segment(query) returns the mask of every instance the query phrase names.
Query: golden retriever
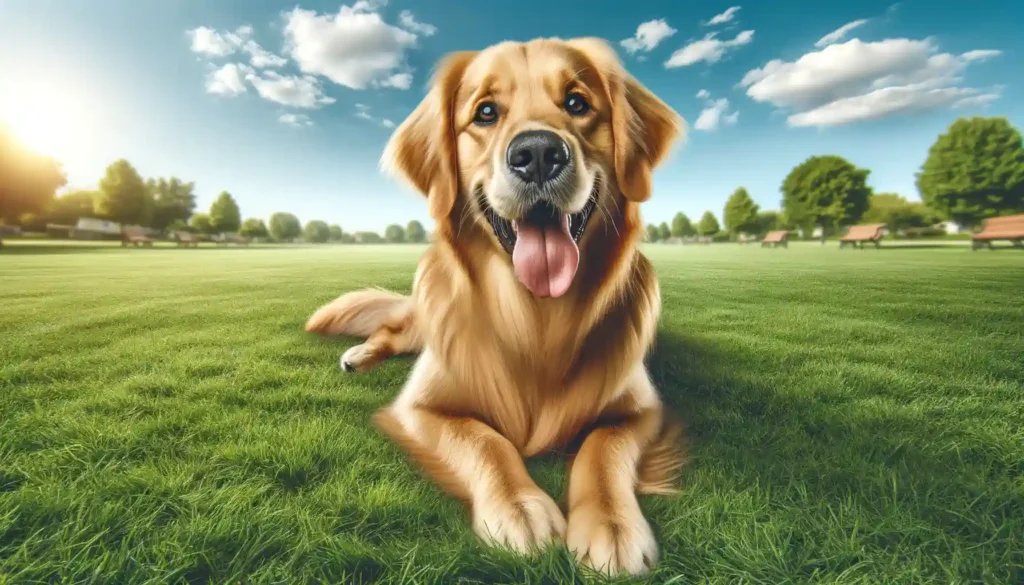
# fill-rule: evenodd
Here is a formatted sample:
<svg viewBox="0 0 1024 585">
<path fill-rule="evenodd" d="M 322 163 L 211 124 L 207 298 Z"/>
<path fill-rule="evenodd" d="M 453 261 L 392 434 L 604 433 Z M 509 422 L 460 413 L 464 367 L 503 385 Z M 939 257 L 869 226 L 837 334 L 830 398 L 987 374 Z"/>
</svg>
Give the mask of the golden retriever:
<svg viewBox="0 0 1024 585">
<path fill-rule="evenodd" d="M 660 307 L 659 287 L 652 266 L 636 247 L 643 231 L 638 206 L 652 195 L 652 172 L 686 128 L 683 119 L 624 70 L 614 50 L 601 39 L 509 41 L 480 51 L 452 53 L 439 66 L 427 97 L 392 134 L 381 166 L 408 180 L 425 197 L 437 225 L 434 241 L 419 263 L 410 297 L 377 290 L 353 291 L 322 307 L 309 320 L 305 329 L 325 335 L 354 335 L 368 338 L 341 357 L 344 370 L 365 371 L 394 353 L 419 353 L 409 378 L 396 399 L 376 414 L 373 421 L 447 491 L 468 503 L 474 531 L 486 542 L 525 553 L 562 539 L 584 565 L 611 574 L 646 572 L 658 559 L 655 537 L 638 504 L 636 493 L 671 493 L 683 456 L 676 425 L 668 423 L 643 361 L 654 338 Z M 523 458 L 554 449 L 571 450 L 566 513 L 529 477 Z"/>
</svg>

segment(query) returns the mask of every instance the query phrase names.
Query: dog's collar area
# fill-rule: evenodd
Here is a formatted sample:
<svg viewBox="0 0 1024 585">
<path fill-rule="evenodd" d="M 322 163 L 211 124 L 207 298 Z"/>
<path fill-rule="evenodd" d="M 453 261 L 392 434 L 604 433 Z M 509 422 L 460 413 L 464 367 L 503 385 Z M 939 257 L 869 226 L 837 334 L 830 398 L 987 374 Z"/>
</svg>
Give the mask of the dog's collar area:
<svg viewBox="0 0 1024 585">
<path fill-rule="evenodd" d="M 517 239 L 516 230 L 512 222 L 502 217 L 488 204 L 485 196 L 481 193 L 479 197 L 479 203 L 484 214 L 490 224 L 495 235 L 507 253 L 512 255 Z M 597 203 L 597 186 L 584 206 L 579 212 L 568 215 L 569 232 L 574 241 L 578 244 L 584 233 Z M 540 202 L 528 211 L 522 221 L 537 224 L 543 224 L 557 221 L 557 210 L 547 202 Z"/>
</svg>

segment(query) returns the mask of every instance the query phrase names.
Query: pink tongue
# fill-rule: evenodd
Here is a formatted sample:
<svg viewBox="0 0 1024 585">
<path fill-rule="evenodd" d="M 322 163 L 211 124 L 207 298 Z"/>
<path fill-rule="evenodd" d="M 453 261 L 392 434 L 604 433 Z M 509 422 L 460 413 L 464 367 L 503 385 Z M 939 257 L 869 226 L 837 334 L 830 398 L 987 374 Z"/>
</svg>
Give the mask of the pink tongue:
<svg viewBox="0 0 1024 585">
<path fill-rule="evenodd" d="M 568 217 L 563 215 L 559 224 L 539 227 L 523 223 L 518 224 L 517 238 L 512 256 L 512 260 L 516 274 L 521 283 L 537 297 L 558 297 L 564 294 L 571 285 L 578 267 L 579 253 L 577 246 L 568 232 Z"/>
</svg>

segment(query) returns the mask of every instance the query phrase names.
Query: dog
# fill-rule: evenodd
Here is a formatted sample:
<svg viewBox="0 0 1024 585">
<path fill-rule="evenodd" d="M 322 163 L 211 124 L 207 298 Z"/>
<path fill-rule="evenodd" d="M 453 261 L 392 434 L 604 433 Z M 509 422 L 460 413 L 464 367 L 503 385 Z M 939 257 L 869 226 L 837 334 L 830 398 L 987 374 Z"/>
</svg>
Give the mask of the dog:
<svg viewBox="0 0 1024 585">
<path fill-rule="evenodd" d="M 612 575 L 647 573 L 657 562 L 656 539 L 638 504 L 637 493 L 672 493 L 684 459 L 680 426 L 668 416 L 643 362 L 654 338 L 660 310 L 659 284 L 650 262 L 637 250 L 643 229 L 638 206 L 652 195 L 652 173 L 686 131 L 685 120 L 626 72 L 614 50 L 603 39 L 581 38 L 504 42 L 482 50 L 451 53 L 438 65 L 426 97 L 394 132 L 382 156 L 382 169 L 407 180 L 425 199 L 437 225 L 434 240 L 418 264 L 410 297 L 376 289 L 347 293 L 316 311 L 306 323 L 307 332 L 367 338 L 341 356 L 342 369 L 363 373 L 396 353 L 419 354 L 398 398 L 375 414 L 372 422 L 448 492 L 468 504 L 474 532 L 487 543 L 527 554 L 562 540 L 584 566 Z M 529 477 L 523 458 L 554 450 L 570 451 L 566 513 Z"/>
</svg>

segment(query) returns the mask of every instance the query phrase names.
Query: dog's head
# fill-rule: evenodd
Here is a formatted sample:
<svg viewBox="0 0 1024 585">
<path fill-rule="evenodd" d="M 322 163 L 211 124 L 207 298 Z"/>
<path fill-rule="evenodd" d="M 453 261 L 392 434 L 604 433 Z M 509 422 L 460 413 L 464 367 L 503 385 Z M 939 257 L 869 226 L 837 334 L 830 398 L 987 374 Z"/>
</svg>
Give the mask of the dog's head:
<svg viewBox="0 0 1024 585">
<path fill-rule="evenodd" d="M 453 53 L 440 64 L 427 97 L 395 131 L 382 159 L 385 167 L 406 178 L 428 198 L 431 216 L 454 227 L 468 217 L 487 226 L 493 246 L 510 256 L 517 278 L 538 297 L 561 296 L 570 288 L 576 274 L 581 246 L 587 245 L 589 225 L 600 215 L 621 209 L 623 202 L 643 202 L 651 196 L 651 174 L 684 128 L 680 116 L 626 73 L 613 49 L 599 39 L 585 38 L 570 40 L 544 39 L 523 43 L 506 42 L 478 52 Z"/>
</svg>

